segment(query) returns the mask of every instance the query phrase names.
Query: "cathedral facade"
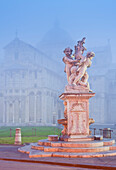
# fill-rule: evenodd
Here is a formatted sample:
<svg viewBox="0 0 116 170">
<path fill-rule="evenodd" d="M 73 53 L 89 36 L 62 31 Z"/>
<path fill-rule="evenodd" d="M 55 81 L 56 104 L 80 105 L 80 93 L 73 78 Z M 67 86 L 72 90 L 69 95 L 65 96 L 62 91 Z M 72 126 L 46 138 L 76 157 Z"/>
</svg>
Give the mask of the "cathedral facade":
<svg viewBox="0 0 116 170">
<path fill-rule="evenodd" d="M 61 29 L 55 28 L 46 35 L 39 45 L 38 43 L 36 48 L 29 44 L 22 41 L 18 38 L 16 38 L 4 47 L 4 58 L 1 63 L 0 72 L 0 125 L 2 126 L 6 125 L 10 126 L 25 125 L 33 125 L 42 126 L 57 125 L 57 120 L 63 117 L 64 111 L 63 104 L 61 100 L 59 100 L 59 95 L 64 92 L 64 88 L 66 84 L 66 75 L 63 73 L 64 67 L 62 60 L 63 55 L 63 51 L 66 47 L 70 46 L 72 49 L 75 44 L 64 30 L 63 33 Z M 90 71 L 88 67 L 89 78 L 90 88 L 97 94 L 90 101 L 90 118 L 94 119 L 96 123 L 116 123 L 116 69 L 116 65 L 112 63 L 112 57 L 111 52 L 110 45 L 109 42 L 106 46 L 94 48 L 90 48 L 90 51 L 96 52 Z"/>
<path fill-rule="evenodd" d="M 0 74 L 0 114 L 0 125 L 10 125 L 8 126 L 15 125 L 57 125 L 57 119 L 62 117 L 63 112 L 63 103 L 59 100 L 59 96 L 64 87 L 64 79 L 61 74 L 61 68 L 60 64 L 47 56 L 30 45 L 24 42 L 17 38 L 16 38 L 4 48 L 4 60 L 1 65 Z"/>
</svg>

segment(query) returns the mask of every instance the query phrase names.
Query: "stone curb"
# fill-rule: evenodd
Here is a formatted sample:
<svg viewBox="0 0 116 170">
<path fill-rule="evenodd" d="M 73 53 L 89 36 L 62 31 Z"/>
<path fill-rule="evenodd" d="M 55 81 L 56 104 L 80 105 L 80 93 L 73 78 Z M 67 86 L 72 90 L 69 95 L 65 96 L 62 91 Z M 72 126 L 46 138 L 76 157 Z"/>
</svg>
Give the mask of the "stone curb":
<svg viewBox="0 0 116 170">
<path fill-rule="evenodd" d="M 0 160 L 7 161 L 21 162 L 28 163 L 36 163 L 45 164 L 54 165 L 63 166 L 68 167 L 66 166 L 71 167 L 77 167 L 82 168 L 97 169 L 103 169 L 110 170 L 108 169 L 112 170 L 116 170 L 116 167 L 115 166 L 111 166 L 97 165 L 93 165 L 87 164 L 89 165 L 85 164 L 78 164 L 64 163 L 57 162 L 43 161 L 30 160 L 24 159 L 14 159 L 4 158 L 0 158 Z"/>
</svg>

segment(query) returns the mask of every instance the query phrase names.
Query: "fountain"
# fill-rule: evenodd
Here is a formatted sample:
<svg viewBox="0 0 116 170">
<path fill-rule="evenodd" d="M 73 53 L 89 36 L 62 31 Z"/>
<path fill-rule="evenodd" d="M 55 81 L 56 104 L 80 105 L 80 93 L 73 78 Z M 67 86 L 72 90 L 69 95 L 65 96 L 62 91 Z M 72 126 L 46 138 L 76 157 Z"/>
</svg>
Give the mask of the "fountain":
<svg viewBox="0 0 116 170">
<path fill-rule="evenodd" d="M 58 123 L 64 126 L 64 129 L 62 130 L 62 134 L 58 139 L 58 135 L 48 135 L 48 139 L 40 140 L 36 143 L 30 144 L 30 145 L 19 148 L 19 151 L 22 152 L 28 153 L 30 158 L 33 157 L 66 157 L 70 158 L 87 157 L 97 157 L 112 156 L 116 155 L 116 149 L 115 140 L 111 139 L 104 139 L 100 136 L 91 135 L 91 132 L 89 128 L 89 125 L 95 122 L 93 118 L 89 118 L 89 99 L 95 96 L 95 93 L 93 93 L 89 86 L 87 69 L 91 66 L 93 57 L 96 55 L 92 52 L 87 52 L 86 56 L 84 56 L 84 51 L 87 49 L 84 47 L 85 41 L 85 36 L 83 39 L 77 42 L 77 46 L 76 44 L 74 54 L 72 54 L 72 49 L 68 47 L 64 51 L 65 55 L 63 58 L 63 62 L 65 63 L 65 67 L 64 71 L 66 72 L 67 80 L 67 84 L 64 91 L 59 97 L 60 99 L 64 101 L 64 118 L 58 120 Z"/>
</svg>

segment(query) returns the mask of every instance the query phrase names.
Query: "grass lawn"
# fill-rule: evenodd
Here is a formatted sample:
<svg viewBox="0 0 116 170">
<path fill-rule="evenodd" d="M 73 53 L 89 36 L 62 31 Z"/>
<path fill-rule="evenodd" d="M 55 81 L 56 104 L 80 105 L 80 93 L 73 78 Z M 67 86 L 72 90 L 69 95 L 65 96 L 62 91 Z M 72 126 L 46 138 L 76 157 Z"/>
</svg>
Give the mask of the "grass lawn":
<svg viewBox="0 0 116 170">
<path fill-rule="evenodd" d="M 59 129 L 56 127 L 32 127 L 28 126 L 30 127 L 20 127 L 21 129 L 21 134 L 22 144 L 26 143 L 37 142 L 38 140 L 47 138 L 48 135 L 60 135 L 61 131 L 61 129 Z M 15 129 L 18 127 L 1 127 L 0 130 L 0 144 L 14 144 L 15 138 Z"/>
<path fill-rule="evenodd" d="M 39 137 L 35 136 L 37 137 L 33 136 L 35 137 L 24 137 L 20 138 L 22 139 L 22 144 L 27 143 L 39 142 L 37 141 L 39 140 L 48 138 L 46 137 Z M 14 144 L 15 141 L 15 137 L 0 137 L 0 144 Z"/>
</svg>

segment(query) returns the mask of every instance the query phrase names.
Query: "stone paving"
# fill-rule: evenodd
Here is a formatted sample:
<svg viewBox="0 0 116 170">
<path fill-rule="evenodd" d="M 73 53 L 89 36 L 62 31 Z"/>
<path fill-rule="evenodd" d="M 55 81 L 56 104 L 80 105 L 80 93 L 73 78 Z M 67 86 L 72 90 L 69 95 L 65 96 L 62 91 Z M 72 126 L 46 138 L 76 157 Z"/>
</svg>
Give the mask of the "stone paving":
<svg viewBox="0 0 116 170">
<path fill-rule="evenodd" d="M 47 170 L 45 169 L 54 170 L 74 170 L 72 169 L 77 170 L 88 170 L 88 168 L 71 167 L 64 166 L 52 165 L 48 164 L 50 165 L 47 164 L 33 163 L 20 162 L 8 161 L 4 161 L 0 160 L 0 170 L 16 170 L 14 169 L 18 170 L 22 170 L 20 169 L 24 170 L 28 170 L 26 169 L 31 170 Z M 91 169 L 94 170 L 96 169 Z"/>
<path fill-rule="evenodd" d="M 92 169 L 116 169 L 116 156 L 108 157 L 90 158 L 59 158 L 53 157 L 29 158 L 28 154 L 18 152 L 18 150 L 19 146 L 13 145 L 0 145 L 0 160 L 20 162 L 40 163 L 45 164 L 57 165 L 71 167 L 76 167 Z"/>
</svg>

